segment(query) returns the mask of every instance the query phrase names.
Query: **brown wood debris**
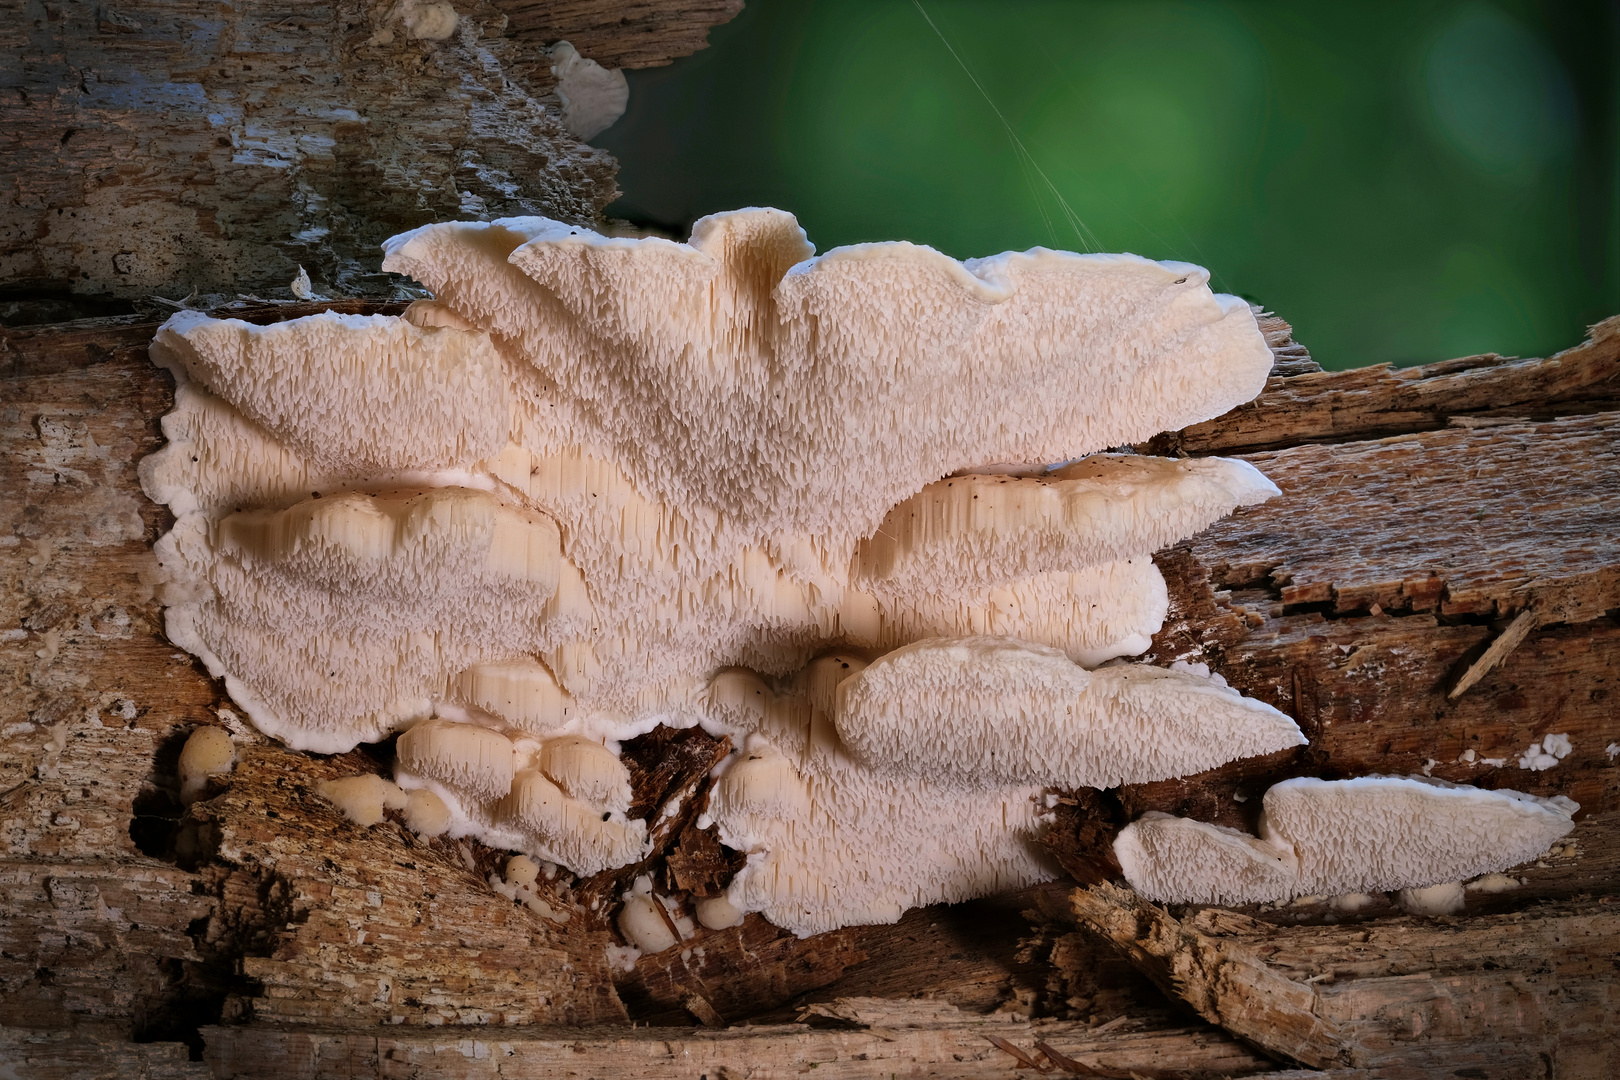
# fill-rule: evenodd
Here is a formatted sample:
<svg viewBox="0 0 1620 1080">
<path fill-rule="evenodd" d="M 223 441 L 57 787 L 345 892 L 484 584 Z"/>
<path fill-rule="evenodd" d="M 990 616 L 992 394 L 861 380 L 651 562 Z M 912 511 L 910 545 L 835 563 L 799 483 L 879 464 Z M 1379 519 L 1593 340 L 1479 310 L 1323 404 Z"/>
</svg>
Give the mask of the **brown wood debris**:
<svg viewBox="0 0 1620 1080">
<path fill-rule="evenodd" d="M 1615 995 L 1616 957 L 1620 955 L 1620 906 L 1609 897 L 1500 915 L 1453 918 L 1396 917 L 1342 926 L 1281 927 L 1216 907 L 1191 911 L 1179 918 L 1120 887 L 1102 885 L 1074 891 L 1072 908 L 1080 925 L 1113 943 L 1168 993 L 1186 1002 L 1202 1016 L 1271 1054 L 1315 1068 L 1446 1070 L 1433 1074 L 1507 1080 L 1547 1077 L 1599 1079 L 1613 1076 L 1618 1059 L 1613 1035 L 1620 1029 L 1620 996 Z"/>
<path fill-rule="evenodd" d="M 1257 324 L 1273 354 L 1274 360 L 1271 375 L 1275 377 L 1286 377 L 1318 372 L 1323 370 L 1310 355 L 1305 346 L 1293 340 L 1291 325 L 1275 314 L 1251 304 L 1257 320 Z"/>
<path fill-rule="evenodd" d="M 545 918 L 495 892 L 488 883 L 493 860 L 480 860 L 469 841 L 417 838 L 393 819 L 368 829 L 354 825 L 313 791 L 320 779 L 364 772 L 362 752 L 321 761 L 264 741 L 241 750 L 228 787 L 219 797 L 193 807 L 192 815 L 208 821 L 211 847 L 204 864 L 273 874 L 283 885 L 283 909 L 268 920 L 277 927 L 261 950 L 244 950 L 240 982 L 226 1010 L 242 1018 L 297 1023 L 424 1024 L 590 1024 L 628 1019 L 610 980 L 604 949 L 609 937 L 571 904 L 575 899 L 565 887 L 549 894 L 559 918 Z M 227 919 L 255 902 L 245 897 L 223 899 L 217 917 Z"/>
<path fill-rule="evenodd" d="M 1340 442 L 1444 428 L 1452 420 L 1484 426 L 1503 419 L 1542 419 L 1620 408 L 1620 315 L 1592 326 L 1587 342 L 1544 359 L 1523 359 L 1487 354 L 1409 368 L 1380 364 L 1345 371 L 1306 373 L 1290 378 L 1281 358 L 1262 395 L 1216 419 L 1157 437 L 1144 448 L 1151 453 L 1229 454 L 1285 447 L 1310 442 Z"/>
<path fill-rule="evenodd" d="M 563 37 L 606 67 L 659 65 L 704 46 L 707 29 L 736 15 L 742 0 L 642 0 L 630 5 L 602 0 L 457 0 L 455 29 L 446 37 L 414 38 L 407 19 L 412 4 L 341 0 L 323 4 L 242 0 L 120 0 L 115 4 L 62 0 L 0 7 L 0 48 L 12 59 L 0 105 L 0 186 L 11 194 L 0 209 L 0 323 L 54 321 L 152 296 L 263 294 L 283 297 L 302 266 L 318 291 L 370 296 L 421 295 L 379 269 L 384 238 L 429 222 L 539 215 L 591 226 L 618 195 L 615 159 L 567 130 L 546 49 Z"/>
<path fill-rule="evenodd" d="M 1518 614 L 1489 646 L 1459 677 L 1456 683 L 1448 693 L 1448 698 L 1455 699 L 1463 694 L 1518 647 L 1539 622 L 1539 613 L 1532 608 L 1527 608 Z"/>
<path fill-rule="evenodd" d="M 662 65 L 706 47 L 708 30 L 735 17 L 744 8 L 743 0 L 641 0 L 630 5 L 613 0 L 491 0 L 509 20 L 506 34 L 525 46 L 542 47 L 567 39 L 582 55 L 608 68 L 642 68 Z"/>
<path fill-rule="evenodd" d="M 1008 1078 L 1017 1075 L 1018 1058 L 997 1043 L 1005 1043 L 1027 1060 L 1043 1060 L 1037 1040 L 1074 1060 L 1102 1065 L 1120 1074 L 1172 1076 L 1179 1080 L 1210 1080 L 1266 1074 L 1273 1063 L 1215 1029 L 1200 1027 L 1139 1032 L 1126 1025 L 1098 1034 L 1082 1023 L 1002 1021 L 977 1017 L 940 1017 L 930 1008 L 915 1023 L 894 1027 L 766 1025 L 720 1030 L 631 1029 L 508 1033 L 471 1032 L 459 1039 L 404 1032 L 327 1032 L 259 1027 L 226 1027 L 205 1029 L 206 1060 L 216 1075 L 246 1080 L 301 1080 L 317 1077 L 431 1074 L 439 1080 L 478 1080 L 517 1076 L 611 1076 L 619 1080 L 681 1076 L 780 1078 L 888 1079 L 892 1074 L 914 1076 Z"/>
<path fill-rule="evenodd" d="M 1404 612 L 1508 618 L 1534 603 L 1542 606 L 1542 623 L 1589 621 L 1620 605 L 1620 501 L 1613 498 L 1620 469 L 1620 412 L 1480 428 L 1459 427 L 1352 443 L 1314 445 L 1243 455 L 1282 488 L 1282 498 L 1240 511 L 1189 542 L 1191 550 L 1226 588 L 1273 590 L 1285 608 L 1324 604 L 1323 613 Z"/>
</svg>

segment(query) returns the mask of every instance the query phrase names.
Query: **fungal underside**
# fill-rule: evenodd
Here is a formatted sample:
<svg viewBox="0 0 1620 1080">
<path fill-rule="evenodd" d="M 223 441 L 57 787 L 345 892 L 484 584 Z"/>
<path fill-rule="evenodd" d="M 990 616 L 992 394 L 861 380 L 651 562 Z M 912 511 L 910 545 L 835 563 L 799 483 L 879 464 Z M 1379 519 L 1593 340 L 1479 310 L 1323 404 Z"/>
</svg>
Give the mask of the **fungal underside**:
<svg viewBox="0 0 1620 1080">
<path fill-rule="evenodd" d="M 1578 805 L 1566 797 L 1542 798 L 1510 790 L 1487 790 L 1422 776 L 1374 776 L 1333 781 L 1302 777 L 1275 784 L 1264 795 L 1259 837 L 1207 823 L 1152 811 L 1125 827 L 1113 847 L 1128 882 L 1145 897 L 1164 902 L 1239 904 L 1280 901 L 1306 895 L 1339 895 L 1424 889 L 1456 883 L 1535 859 L 1572 828 Z"/>
<path fill-rule="evenodd" d="M 1029 884 L 1051 873 L 1033 848 L 1047 786 L 1109 785 L 1179 776 L 1304 741 L 1291 719 L 1199 672 L 1120 664 L 1149 645 L 1168 603 L 1152 552 L 1276 491 L 1252 466 L 1222 459 L 1165 460 L 1101 452 L 1219 414 L 1259 392 L 1272 361 L 1246 304 L 1211 293 L 1198 267 L 1039 250 L 962 263 L 913 244 L 868 244 L 816 257 L 790 215 L 755 209 L 702 220 L 688 242 L 612 239 L 542 219 L 431 226 L 389 241 L 386 267 L 413 275 L 437 294 L 398 317 L 322 315 L 262 327 L 181 312 L 158 333 L 152 356 L 177 376 L 168 446 L 142 463 L 142 484 L 178 518 L 159 545 L 169 637 L 204 660 L 261 729 L 297 748 L 335 753 L 400 732 L 395 782 L 442 799 L 451 831 L 583 873 L 634 863 L 648 852 L 649 821 L 633 818 L 618 741 L 665 723 L 728 734 L 739 749 L 716 784 L 707 813 L 723 841 L 748 855 L 725 900 L 803 934 Z"/>
</svg>

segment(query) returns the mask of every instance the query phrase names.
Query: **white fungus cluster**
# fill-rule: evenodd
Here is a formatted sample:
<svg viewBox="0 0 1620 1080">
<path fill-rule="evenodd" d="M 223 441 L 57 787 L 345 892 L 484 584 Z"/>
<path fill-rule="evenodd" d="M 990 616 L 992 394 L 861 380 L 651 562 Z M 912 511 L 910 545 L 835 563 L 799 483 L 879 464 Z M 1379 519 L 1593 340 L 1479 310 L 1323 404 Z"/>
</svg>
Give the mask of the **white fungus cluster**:
<svg viewBox="0 0 1620 1080">
<path fill-rule="evenodd" d="M 490 874 L 489 883 L 494 891 L 524 906 L 534 913 L 559 924 L 566 923 L 572 916 L 571 906 L 561 903 L 553 904 L 542 895 L 538 885 L 542 872 L 542 866 L 525 855 L 516 855 L 507 861 L 503 876 Z M 555 876 L 555 866 L 546 864 L 547 880 Z"/>
<path fill-rule="evenodd" d="M 860 542 L 857 574 L 866 588 L 883 595 L 945 589 L 960 593 L 993 586 L 1009 578 L 1108 564 L 1159 549 L 1202 530 L 1237 507 L 1262 502 L 1278 491 L 1253 465 L 1233 459 L 1209 458 L 1179 460 L 1135 455 L 1096 454 L 1037 476 L 967 475 L 936 481 L 889 511 L 871 536 Z"/>
<path fill-rule="evenodd" d="M 1556 767 L 1560 761 L 1571 753 L 1573 748 L 1567 734 L 1558 733 L 1547 735 L 1532 743 L 1524 754 L 1518 759 L 1518 768 L 1531 771 L 1542 771 Z"/>
<path fill-rule="evenodd" d="M 403 810 L 407 803 L 406 793 L 397 785 L 375 774 L 363 774 L 320 781 L 316 786 L 316 793 L 333 804 L 354 823 L 363 827 L 369 827 L 381 823 L 387 810 Z"/>
<path fill-rule="evenodd" d="M 1218 415 L 1260 390 L 1272 360 L 1246 303 L 1211 293 L 1204 270 L 1183 264 L 1037 250 L 962 263 L 906 242 L 837 249 L 817 258 L 791 215 L 749 209 L 699 221 L 690 242 L 614 239 L 540 218 L 428 226 L 389 241 L 386 264 L 435 290 L 400 317 L 321 315 L 263 327 L 182 312 L 159 331 L 152 356 L 177 375 L 176 409 L 163 420 L 168 446 L 141 464 L 146 490 L 178 515 L 159 547 L 170 638 L 202 658 L 261 729 L 298 748 L 335 753 L 400 732 L 395 779 L 406 800 L 431 794 L 445 810 L 443 830 L 585 873 L 630 864 L 647 854 L 648 822 L 630 818 L 630 780 L 617 743 L 658 725 L 702 725 L 745 746 L 715 790 L 709 814 L 749 861 L 730 889 L 696 911 L 705 926 L 730 926 L 751 910 L 799 932 L 895 918 L 907 907 L 1021 886 L 1051 874 L 1027 843 L 1040 825 L 1039 787 L 1158 780 L 1302 743 L 1293 721 L 1201 672 L 1103 663 L 1144 651 L 1166 615 L 1167 594 L 1151 553 L 1276 490 L 1248 464 L 1218 459 L 1170 461 L 1100 451 Z"/>
<path fill-rule="evenodd" d="M 448 831 L 451 819 L 449 807 L 433 792 L 425 790 L 405 790 L 398 785 L 374 774 L 363 774 L 320 781 L 315 788 L 316 793 L 339 808 L 351 821 L 363 827 L 370 827 L 384 820 L 386 810 L 400 811 L 407 827 L 419 835 L 430 838 L 442 835 Z"/>
<path fill-rule="evenodd" d="M 1128 882 L 1142 895 L 1161 902 L 1236 904 L 1284 900 L 1303 895 L 1402 891 L 1401 905 L 1412 912 L 1445 913 L 1460 908 L 1462 880 L 1499 871 L 1537 857 L 1570 830 L 1577 805 L 1565 797 L 1544 799 L 1514 791 L 1481 789 L 1421 776 L 1397 777 L 1371 776 L 1339 781 L 1298 778 L 1273 785 L 1264 796 L 1259 837 L 1208 823 L 1150 812 L 1124 828 L 1113 847 Z"/>
<path fill-rule="evenodd" d="M 953 640 L 928 639 L 887 653 L 838 685 L 834 714 L 840 740 L 866 769 L 888 777 L 924 777 L 970 791 L 992 784 L 1107 788 L 1200 772 L 1239 757 L 1257 756 L 1305 743 L 1292 718 L 1197 673 L 1141 665 L 1115 665 L 1088 672 L 1059 651 L 1004 637 L 976 637 Z M 947 738 L 917 738 L 920 732 L 939 733 Z M 1217 740 L 1202 737 L 1211 730 L 1221 733 Z"/>
<path fill-rule="evenodd" d="M 616 922 L 622 936 L 638 953 L 658 953 L 694 936 L 697 927 L 692 918 L 683 914 L 677 900 L 654 893 L 650 876 L 644 874 L 637 876 L 622 898 L 622 904 Z"/>
</svg>

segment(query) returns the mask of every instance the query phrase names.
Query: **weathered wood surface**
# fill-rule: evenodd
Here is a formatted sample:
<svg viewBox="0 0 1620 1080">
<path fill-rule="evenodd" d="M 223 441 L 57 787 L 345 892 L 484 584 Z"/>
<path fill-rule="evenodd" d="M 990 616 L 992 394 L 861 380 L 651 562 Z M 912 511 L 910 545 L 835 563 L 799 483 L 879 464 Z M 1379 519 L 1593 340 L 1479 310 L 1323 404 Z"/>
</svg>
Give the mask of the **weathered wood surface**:
<svg viewBox="0 0 1620 1080">
<path fill-rule="evenodd" d="M 1073 893 L 1073 912 L 1081 925 L 1114 943 L 1167 992 L 1178 996 L 1206 1018 L 1270 1053 L 1316 1068 L 1429 1068 L 1483 1080 L 1523 1080 L 1534 1077 L 1598 1080 L 1615 1076 L 1620 1064 L 1620 905 L 1610 897 L 1519 912 L 1462 918 L 1386 918 L 1352 925 L 1280 927 L 1216 907 L 1192 911 L 1180 918 L 1124 889 L 1104 884 Z"/>
<path fill-rule="evenodd" d="M 471 857 L 472 846 L 446 840 L 422 841 L 393 819 L 368 829 L 355 826 L 310 790 L 317 780 L 374 769 L 362 753 L 315 761 L 266 742 L 246 747 L 225 791 L 189 816 L 199 823 L 199 877 L 219 900 L 202 938 L 210 947 L 242 953 L 240 978 L 223 1008 L 234 1018 L 313 1024 L 508 1025 L 622 1023 L 629 1020 L 611 984 L 604 949 L 609 939 L 600 927 L 579 916 L 558 924 L 508 900 L 489 887 L 489 865 Z M 261 940 L 234 942 L 247 929 Z"/>
<path fill-rule="evenodd" d="M 506 34 L 521 44 L 542 47 L 563 39 L 572 43 L 581 54 L 608 68 L 641 68 L 658 66 L 706 47 L 708 30 L 735 17 L 744 8 L 743 0 L 637 0 L 627 3 L 605 0 L 491 0 L 509 20 Z"/>
<path fill-rule="evenodd" d="M 1032 930 L 1014 915 L 1022 901 L 911 913 L 898 927 L 853 929 L 800 941 L 754 921 L 735 931 L 707 932 L 626 972 L 605 970 L 606 912 L 623 880 L 559 881 L 554 900 L 580 904 L 564 927 L 500 900 L 486 883 L 500 856 L 473 844 L 420 843 L 392 823 L 359 831 L 308 792 L 321 775 L 386 768 L 387 751 L 316 760 L 262 741 L 242 741 L 243 761 L 229 783 L 183 816 L 173 795 L 179 742 L 194 725 L 230 723 L 230 701 L 190 658 L 166 644 L 150 586 L 151 544 L 168 519 L 139 493 L 133 464 L 162 443 L 156 421 L 170 405 L 172 386 L 144 357 L 156 321 L 129 317 L 0 333 L 0 929 L 0 1022 L 30 1028 L 91 1024 L 148 1038 L 201 1040 L 197 1028 L 223 1020 L 233 1039 L 282 1037 L 254 1023 L 546 1024 L 625 1017 L 669 1023 L 793 1016 L 792 1002 L 931 994 L 972 1014 L 1142 1020 L 1142 1038 L 1183 1026 L 1135 973 L 1071 933 Z M 1613 682 L 1620 667 L 1620 623 L 1614 615 L 1615 538 L 1604 534 L 1620 501 L 1613 414 L 1589 406 L 1607 401 L 1608 379 L 1583 374 L 1545 422 L 1467 427 L 1422 420 L 1422 432 L 1347 441 L 1334 436 L 1256 456 L 1285 494 L 1160 555 L 1174 608 L 1151 657 L 1205 660 L 1237 686 L 1298 717 L 1313 745 L 1189 778 L 1101 793 L 1067 792 L 1052 850 L 1083 881 L 1107 876 L 1112 831 L 1145 808 L 1251 828 L 1265 786 L 1285 776 L 1429 771 L 1452 780 L 1574 797 L 1584 808 L 1569 843 L 1539 865 L 1516 869 L 1517 890 L 1469 895 L 1470 912 L 1528 912 L 1539 899 L 1613 894 L 1620 879 L 1620 770 L 1604 748 L 1620 739 Z M 647 865 L 662 890 L 704 896 L 724 878 L 726 856 L 696 829 L 671 827 L 674 856 Z M 1447 699 L 1457 678 L 1526 604 L 1544 621 L 1464 695 Z M 1332 394 L 1366 376 L 1353 372 L 1275 378 L 1267 394 Z M 1575 751 L 1550 771 L 1517 767 L 1531 740 L 1568 732 Z M 678 771 L 651 769 L 637 790 L 685 793 L 688 816 L 704 795 Z M 1331 911 L 1306 905 L 1246 914 L 1273 923 L 1322 922 Z M 238 309 L 256 320 L 303 313 L 321 305 Z M 1279 369 L 1310 364 L 1279 331 Z M 1081 984 L 1048 961 L 1058 953 L 1093 973 Z M 1503 362 L 1463 373 L 1517 379 L 1522 367 Z M 1603 363 L 1602 335 L 1579 363 Z M 1393 396 L 1425 373 L 1386 386 Z"/>
<path fill-rule="evenodd" d="M 1253 830 L 1265 788 L 1290 776 L 1344 777 L 1377 772 L 1431 775 L 1456 782 L 1572 797 L 1583 806 L 1573 836 L 1595 872 L 1569 870 L 1556 885 L 1531 875 L 1550 896 L 1620 888 L 1620 873 L 1608 852 L 1620 814 L 1620 769 L 1608 748 L 1620 742 L 1620 413 L 1600 411 L 1620 385 L 1620 318 L 1595 326 L 1590 341 L 1553 361 L 1453 362 L 1400 372 L 1364 370 L 1272 379 L 1267 390 L 1297 446 L 1244 454 L 1280 486 L 1281 497 L 1247 509 L 1156 557 L 1172 590 L 1172 612 L 1149 654 L 1150 659 L 1204 661 L 1236 687 L 1294 716 L 1312 742 L 1298 751 L 1240 761 L 1195 777 L 1125 787 L 1105 799 L 1070 795 L 1053 847 L 1079 881 L 1115 873 L 1108 845 L 1123 822 L 1154 809 Z M 1567 375 L 1547 421 L 1452 425 L 1402 404 L 1415 386 L 1456 378 L 1458 366 L 1470 381 L 1454 398 L 1452 419 L 1496 401 L 1524 401 L 1526 373 L 1551 369 Z M 1312 402 L 1354 396 L 1361 415 L 1403 416 L 1422 431 L 1342 442 L 1335 410 Z M 1534 611 L 1538 625 L 1462 695 L 1449 697 L 1459 680 L 1524 610 Z M 1551 733 L 1569 735 L 1574 751 L 1551 769 L 1536 772 L 1519 765 L 1530 744 Z M 1252 425 L 1244 407 L 1204 426 L 1206 443 L 1239 444 Z"/>
<path fill-rule="evenodd" d="M 1547 358 L 1523 359 L 1490 354 L 1401 369 L 1384 364 L 1331 373 L 1277 372 L 1257 399 L 1213 420 L 1158 437 L 1147 445 L 1156 453 L 1223 454 L 1279 448 L 1307 442 L 1341 442 L 1444 428 L 1455 418 L 1465 425 L 1504 418 L 1545 419 L 1573 413 L 1620 410 L 1620 318 L 1611 318 L 1593 327 L 1586 342 Z"/>
<path fill-rule="evenodd" d="M 327 1032 L 260 1027 L 207 1029 L 205 1059 L 220 1080 L 309 1080 L 345 1077 L 430 1075 L 445 1080 L 525 1076 L 644 1078 L 745 1076 L 757 1080 L 781 1077 L 888 1078 L 897 1072 L 908 1077 L 1008 1078 L 1040 1075 L 1036 1068 L 1020 1068 L 1020 1061 L 1053 1070 L 1038 1042 L 1102 1076 L 1128 1078 L 1132 1075 L 1193 1080 L 1253 1076 L 1273 1071 L 1273 1063 L 1214 1028 L 1135 1031 L 1127 1024 L 1102 1032 L 1072 1021 L 1028 1022 L 964 1016 L 930 1002 L 898 1002 L 878 1011 L 876 1024 L 834 1020 L 830 1026 L 768 1025 L 714 1031 L 648 1028 L 612 1031 L 448 1032 L 437 1034 Z M 860 1016 L 859 1005 L 844 1011 Z"/>
<path fill-rule="evenodd" d="M 1620 467 L 1620 411 L 1543 422 L 1454 428 L 1344 444 L 1315 445 L 1244 455 L 1283 488 L 1283 498 L 1266 505 L 1264 512 L 1245 511 L 1191 541 L 1190 550 L 1209 567 L 1215 584 L 1224 588 L 1273 590 L 1284 607 L 1322 603 L 1333 616 L 1380 611 L 1507 618 L 1535 606 L 1542 623 L 1587 622 L 1620 605 L 1620 502 L 1613 498 Z"/>
<path fill-rule="evenodd" d="M 0 260 L 0 304 L 79 296 L 129 299 L 153 294 L 265 292 L 282 297 L 301 264 L 320 291 L 388 296 L 401 281 L 380 271 L 380 240 L 429 221 L 536 214 L 592 225 L 617 194 L 615 160 L 566 130 L 544 48 L 569 36 L 587 58 L 636 66 L 662 63 L 700 47 L 709 26 L 735 15 L 741 0 L 643 0 L 632 7 L 606 1 L 456 0 L 456 30 L 445 40 L 414 39 L 404 17 L 430 1 L 301 3 L 294 0 L 118 0 L 0 0 Z"/>
<path fill-rule="evenodd" d="M 0 968 L 0 1024 L 30 1024 L 48 1018 L 72 1016 L 85 1023 L 124 1021 L 124 1031 L 158 1032 L 172 1026 L 161 1013 L 172 1001 L 170 966 L 203 962 L 192 924 L 215 914 L 215 903 L 192 889 L 197 877 L 156 859 L 107 859 L 87 862 L 5 860 L 0 866 L 0 887 L 5 917 L 0 923 L 0 956 L 9 961 Z"/>
<path fill-rule="evenodd" d="M 188 1046 L 178 1042 L 132 1043 L 119 1033 L 86 1028 L 70 1030 L 26 1030 L 0 1026 L 0 1067 L 9 1071 L 6 1075 L 31 1080 L 212 1080 L 210 1068 L 200 1061 L 192 1061 Z"/>
</svg>

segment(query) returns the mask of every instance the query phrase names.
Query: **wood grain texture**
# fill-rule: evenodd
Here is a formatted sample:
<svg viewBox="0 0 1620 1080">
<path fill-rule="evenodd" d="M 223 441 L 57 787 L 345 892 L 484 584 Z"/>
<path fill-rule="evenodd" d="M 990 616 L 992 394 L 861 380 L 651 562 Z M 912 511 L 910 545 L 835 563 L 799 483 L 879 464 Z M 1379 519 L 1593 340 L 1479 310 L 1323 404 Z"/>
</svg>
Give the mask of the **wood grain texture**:
<svg viewBox="0 0 1620 1080">
<path fill-rule="evenodd" d="M 1543 623 L 1585 622 L 1620 604 L 1620 411 L 1543 422 L 1447 429 L 1344 444 L 1314 445 L 1243 455 L 1282 488 L 1282 497 L 1258 507 L 1243 508 L 1194 539 L 1190 547 L 1221 587 L 1274 587 L 1285 606 L 1326 604 L 1334 615 L 1371 610 L 1506 618 L 1535 605 Z"/>
<path fill-rule="evenodd" d="M 212 1080 L 213 1074 L 205 1063 L 191 1060 L 189 1047 L 179 1042 L 132 1043 L 118 1033 L 89 1027 L 70 1030 L 32 1030 L 0 1026 L 0 1064 L 20 1080 Z"/>
<path fill-rule="evenodd" d="M 1471 663 L 1448 692 L 1448 698 L 1453 699 L 1461 696 L 1516 649 L 1537 625 L 1540 613 L 1528 607 L 1517 615 L 1499 635 L 1491 641 L 1485 652 Z"/>
<path fill-rule="evenodd" d="M 583 143 L 564 127 L 544 46 L 571 35 L 584 54 L 611 65 L 661 63 L 702 46 L 707 28 L 736 14 L 741 0 L 642 0 L 633 6 L 600 2 L 524 3 L 457 0 L 457 30 L 445 41 L 411 39 L 398 5 L 345 0 L 316 4 L 285 0 L 118 0 L 0 0 L 0 145 L 0 305 L 41 296 L 124 298 L 248 292 L 282 296 L 302 264 L 320 292 L 389 296 L 404 280 L 381 273 L 379 243 L 388 236 L 432 221 L 536 214 L 591 225 L 618 194 L 612 155 Z"/>
<path fill-rule="evenodd" d="M 1607 899 L 1466 919 L 1398 917 L 1346 926 L 1279 927 L 1219 908 L 1197 909 L 1180 918 L 1124 889 L 1103 885 L 1074 892 L 1072 907 L 1080 924 L 1114 943 L 1168 992 L 1180 997 L 1206 1018 L 1269 1052 L 1312 1067 L 1433 1069 L 1484 1080 L 1554 1077 L 1589 1080 L 1612 1077 L 1620 1063 L 1614 1032 L 1620 1027 L 1620 907 Z"/>
<path fill-rule="evenodd" d="M 1443 428 L 1455 417 L 1465 422 L 1506 417 L 1546 419 L 1575 412 L 1613 411 L 1620 407 L 1620 315 L 1591 327 L 1587 342 L 1544 359 L 1525 359 L 1489 354 L 1400 369 L 1384 363 L 1347 371 L 1307 373 L 1277 370 L 1259 397 L 1215 419 L 1155 438 L 1145 447 L 1154 453 L 1221 454 L 1285 447 L 1307 442 L 1339 442 Z"/>
<path fill-rule="evenodd" d="M 314 760 L 273 743 L 248 744 L 221 795 L 192 807 L 189 817 L 200 825 L 197 857 L 220 900 L 204 940 L 227 943 L 241 922 L 263 922 L 269 931 L 258 946 L 241 945 L 243 980 L 225 1009 L 238 1019 L 304 1023 L 436 1025 L 590 1024 L 628 1020 L 611 983 L 604 949 L 610 940 L 598 925 L 572 913 L 560 896 L 556 908 L 570 916 L 559 924 L 514 903 L 490 888 L 488 868 L 469 856 L 471 845 L 443 839 L 422 841 L 393 819 L 371 828 L 357 827 L 313 792 L 320 779 L 368 771 L 366 754 Z M 260 882 L 276 882 L 278 911 L 259 904 Z"/>
<path fill-rule="evenodd" d="M 6 917 L 0 920 L 0 1024 L 30 1024 L 45 1015 L 72 1015 L 83 1024 L 120 1024 L 145 1032 L 162 1021 L 155 1015 L 172 983 L 169 967 L 203 960 L 191 935 L 193 922 L 211 915 L 214 904 L 196 889 L 197 877 L 153 858 L 73 862 L 7 860 L 0 864 L 0 891 Z"/>
<path fill-rule="evenodd" d="M 1006 1078 L 1019 1075 L 1017 1058 L 991 1040 L 1003 1040 L 1029 1060 L 1045 1063 L 1033 1042 L 1044 1041 L 1070 1058 L 1109 1070 L 1102 1075 L 1149 1075 L 1194 1080 L 1249 1076 L 1271 1071 L 1273 1063 L 1213 1028 L 1189 1028 L 1144 1032 L 1121 1028 L 1095 1035 L 1085 1024 L 1066 1022 L 1035 1023 L 940 1015 L 938 1008 L 928 1008 L 918 1022 L 908 1024 L 896 1007 L 877 1028 L 845 1023 L 823 1029 L 802 1025 L 765 1025 L 716 1031 L 648 1028 L 612 1031 L 495 1033 L 447 1032 L 439 1037 L 391 1033 L 288 1031 L 265 1027 L 206 1029 L 206 1061 L 220 1080 L 311 1080 L 343 1077 L 432 1075 L 443 1080 L 481 1080 L 494 1077 L 609 1076 L 622 1079 L 745 1076 L 753 1080 L 793 1077 L 888 1078 L 897 1073 L 912 1077 Z"/>
<path fill-rule="evenodd" d="M 642 68 L 662 65 L 706 47 L 708 30 L 735 17 L 744 8 L 743 0 L 560 0 L 493 0 L 494 5 L 510 19 L 507 33 L 524 45 L 543 46 L 567 39 L 582 55 L 608 68 Z"/>
</svg>

